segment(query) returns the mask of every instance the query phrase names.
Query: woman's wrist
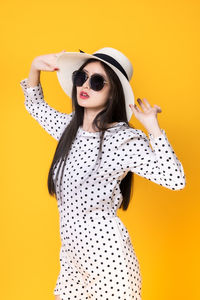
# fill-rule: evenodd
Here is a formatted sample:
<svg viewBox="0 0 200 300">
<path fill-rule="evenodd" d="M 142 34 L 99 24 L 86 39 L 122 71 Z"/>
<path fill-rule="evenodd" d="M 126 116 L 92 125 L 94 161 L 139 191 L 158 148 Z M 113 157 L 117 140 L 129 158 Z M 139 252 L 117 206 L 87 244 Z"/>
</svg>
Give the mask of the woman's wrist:
<svg viewBox="0 0 200 300">
<path fill-rule="evenodd" d="M 158 127 L 148 130 L 148 134 L 152 134 L 153 136 L 153 138 L 155 138 L 161 135 L 162 135 L 162 131 L 161 131 L 160 127 Z"/>
<path fill-rule="evenodd" d="M 163 134 L 162 133 L 162 132 L 157 119 L 155 118 L 149 122 L 147 123 L 149 124 L 143 124 L 145 127 L 148 133 L 149 134 L 153 135 L 154 139 L 155 138 Z"/>
<path fill-rule="evenodd" d="M 40 70 L 38 70 L 33 66 L 35 65 L 31 65 L 30 74 L 29 72 L 28 81 L 28 87 L 33 87 L 37 86 L 40 82 Z"/>
</svg>

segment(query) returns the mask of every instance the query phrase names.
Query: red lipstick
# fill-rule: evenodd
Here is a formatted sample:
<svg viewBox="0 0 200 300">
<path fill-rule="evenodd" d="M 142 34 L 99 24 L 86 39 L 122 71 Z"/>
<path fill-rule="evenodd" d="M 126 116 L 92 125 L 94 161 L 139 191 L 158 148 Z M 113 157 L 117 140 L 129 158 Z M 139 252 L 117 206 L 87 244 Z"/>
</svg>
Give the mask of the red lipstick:
<svg viewBox="0 0 200 300">
<path fill-rule="evenodd" d="M 89 98 L 89 96 L 86 92 L 82 91 L 80 93 L 80 98 L 84 99 Z"/>
</svg>

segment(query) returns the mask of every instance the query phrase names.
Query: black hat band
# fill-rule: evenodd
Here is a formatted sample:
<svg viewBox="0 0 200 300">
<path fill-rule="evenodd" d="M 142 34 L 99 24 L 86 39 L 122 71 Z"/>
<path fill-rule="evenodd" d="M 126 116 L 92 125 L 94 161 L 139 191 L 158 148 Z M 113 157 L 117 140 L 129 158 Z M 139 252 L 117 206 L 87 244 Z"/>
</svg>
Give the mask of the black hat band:
<svg viewBox="0 0 200 300">
<path fill-rule="evenodd" d="M 128 77 L 123 67 L 112 57 L 106 54 L 98 53 L 94 53 L 96 54 L 92 54 L 92 55 L 100 58 L 108 62 L 114 66 L 120 71 L 123 73 L 123 74 L 127 79 L 129 81 Z M 85 53 L 85 52 L 79 49 L 79 50 L 81 53 Z"/>
</svg>

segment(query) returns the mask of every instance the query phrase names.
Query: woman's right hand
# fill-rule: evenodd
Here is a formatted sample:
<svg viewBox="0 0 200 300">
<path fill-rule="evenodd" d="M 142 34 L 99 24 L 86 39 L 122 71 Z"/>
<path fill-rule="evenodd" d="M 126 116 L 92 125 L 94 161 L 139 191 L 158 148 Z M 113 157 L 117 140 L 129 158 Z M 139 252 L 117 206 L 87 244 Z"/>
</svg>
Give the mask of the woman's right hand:
<svg viewBox="0 0 200 300">
<path fill-rule="evenodd" d="M 58 53 L 48 54 L 35 57 L 33 61 L 32 62 L 31 69 L 35 71 L 48 71 L 52 72 L 58 70 L 58 66 L 56 64 L 57 56 L 62 53 L 66 51 L 64 50 Z"/>
</svg>

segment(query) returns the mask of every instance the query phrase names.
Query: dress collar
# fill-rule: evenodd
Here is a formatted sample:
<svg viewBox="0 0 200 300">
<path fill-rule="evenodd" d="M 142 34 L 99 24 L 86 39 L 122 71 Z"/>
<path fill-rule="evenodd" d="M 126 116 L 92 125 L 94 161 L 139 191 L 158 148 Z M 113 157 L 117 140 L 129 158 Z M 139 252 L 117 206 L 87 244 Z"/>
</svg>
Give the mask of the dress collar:
<svg viewBox="0 0 200 300">
<path fill-rule="evenodd" d="M 95 137 L 100 137 L 100 135 L 101 131 L 93 132 L 85 131 L 80 125 L 78 131 L 82 136 Z M 121 121 L 109 128 L 105 131 L 105 136 L 106 134 L 111 132 L 111 133 L 116 131 L 119 130 L 119 129 L 122 125 L 127 124 L 123 121 Z"/>
</svg>

